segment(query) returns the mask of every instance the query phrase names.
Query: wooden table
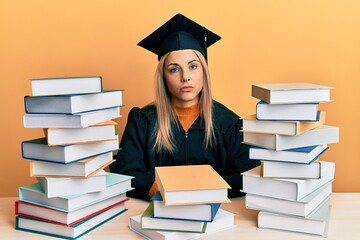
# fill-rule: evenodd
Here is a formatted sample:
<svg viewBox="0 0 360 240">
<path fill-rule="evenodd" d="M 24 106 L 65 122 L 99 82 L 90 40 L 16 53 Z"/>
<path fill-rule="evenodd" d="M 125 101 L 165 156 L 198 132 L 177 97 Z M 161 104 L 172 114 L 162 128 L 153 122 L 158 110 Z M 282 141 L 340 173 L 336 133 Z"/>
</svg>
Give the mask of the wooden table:
<svg viewBox="0 0 360 240">
<path fill-rule="evenodd" d="M 229 239 L 244 239 L 249 240 L 272 239 L 276 240 L 283 239 L 289 240 L 293 239 L 297 240 L 310 239 L 325 239 L 321 237 L 297 233 L 257 228 L 257 211 L 245 209 L 244 197 L 232 199 L 232 203 L 222 205 L 223 209 L 230 211 L 236 214 L 235 221 L 237 227 L 208 236 L 204 239 L 222 240 Z M 332 208 L 328 236 L 326 239 L 333 240 L 343 240 L 360 239 L 360 193 L 334 193 L 331 200 Z M 128 226 L 128 221 L 130 216 L 141 214 L 147 206 L 148 202 L 136 199 L 131 199 L 126 203 L 128 211 L 101 226 L 80 238 L 81 239 L 144 239 L 130 230 Z M 15 220 L 14 209 L 14 202 L 18 198 L 13 197 L 9 198 L 0 198 L 0 239 L 8 240 L 15 239 L 28 240 L 35 239 L 39 240 L 44 239 L 58 239 L 43 235 L 31 233 L 15 230 L 14 225 Z"/>
</svg>

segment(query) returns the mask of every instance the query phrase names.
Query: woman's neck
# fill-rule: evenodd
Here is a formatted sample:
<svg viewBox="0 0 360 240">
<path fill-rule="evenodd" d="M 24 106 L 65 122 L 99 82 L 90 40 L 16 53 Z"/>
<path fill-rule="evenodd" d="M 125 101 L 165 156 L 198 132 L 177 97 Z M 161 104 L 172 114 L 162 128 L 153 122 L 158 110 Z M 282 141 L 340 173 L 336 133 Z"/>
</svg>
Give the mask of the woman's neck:
<svg viewBox="0 0 360 240">
<path fill-rule="evenodd" d="M 200 115 L 200 111 L 199 106 L 200 105 L 196 104 L 188 107 L 183 107 L 173 106 L 179 120 L 186 133 L 188 130 L 198 117 Z"/>
</svg>

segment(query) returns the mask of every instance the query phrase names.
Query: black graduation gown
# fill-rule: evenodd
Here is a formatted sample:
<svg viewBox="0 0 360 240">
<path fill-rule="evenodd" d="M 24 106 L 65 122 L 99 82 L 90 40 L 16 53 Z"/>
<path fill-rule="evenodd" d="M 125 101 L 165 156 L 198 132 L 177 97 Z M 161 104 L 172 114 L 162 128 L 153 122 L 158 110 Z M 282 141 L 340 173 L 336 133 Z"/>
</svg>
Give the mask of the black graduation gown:
<svg viewBox="0 0 360 240">
<path fill-rule="evenodd" d="M 204 127 L 200 117 L 196 120 L 186 133 L 179 123 L 179 127 L 173 125 L 176 145 L 176 150 L 172 153 L 158 153 L 153 149 L 154 145 L 154 130 L 157 120 L 155 107 L 151 105 L 140 109 L 136 107 L 132 108 L 129 114 L 127 124 L 120 145 L 121 150 L 119 150 L 116 156 L 116 161 L 110 165 L 110 171 L 133 176 L 132 185 L 135 189 L 127 193 L 127 196 L 149 200 L 149 191 L 154 181 L 154 166 L 186 165 L 201 164 L 210 164 L 228 183 L 232 188 L 229 192 L 229 197 L 234 197 L 244 195 L 239 191 L 242 187 L 242 177 L 240 173 L 259 165 L 259 161 L 249 160 L 248 146 L 242 143 L 243 139 L 243 135 L 240 131 L 242 125 L 242 121 L 238 116 L 223 105 L 215 101 L 213 103 L 213 114 L 216 143 L 214 147 L 207 149 L 204 148 Z"/>
</svg>

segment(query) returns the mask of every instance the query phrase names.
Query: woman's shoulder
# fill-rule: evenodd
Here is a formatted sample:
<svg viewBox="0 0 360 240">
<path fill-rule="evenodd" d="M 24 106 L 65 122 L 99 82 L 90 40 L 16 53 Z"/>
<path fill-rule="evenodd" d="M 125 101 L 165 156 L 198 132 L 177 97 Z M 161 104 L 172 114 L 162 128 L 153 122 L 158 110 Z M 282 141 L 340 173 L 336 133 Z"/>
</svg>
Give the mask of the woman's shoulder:
<svg viewBox="0 0 360 240">
<path fill-rule="evenodd" d="M 239 116 L 227 107 L 221 103 L 217 101 L 213 100 L 213 114 L 214 124 L 216 128 L 223 132 L 226 132 L 231 129 L 235 127 L 238 128 L 241 124 L 241 120 Z"/>
<path fill-rule="evenodd" d="M 149 104 L 145 106 L 140 108 L 141 107 L 133 107 L 130 111 L 129 116 L 130 118 L 130 116 L 136 120 L 143 120 L 143 121 L 156 119 L 156 109 L 154 105 L 155 104 Z"/>
</svg>

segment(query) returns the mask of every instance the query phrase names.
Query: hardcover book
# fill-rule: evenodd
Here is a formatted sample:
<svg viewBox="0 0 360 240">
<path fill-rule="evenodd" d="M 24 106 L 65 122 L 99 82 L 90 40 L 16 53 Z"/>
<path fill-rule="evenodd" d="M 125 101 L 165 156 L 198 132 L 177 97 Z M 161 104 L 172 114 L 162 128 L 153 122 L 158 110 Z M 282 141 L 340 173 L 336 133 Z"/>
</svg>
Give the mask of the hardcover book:
<svg viewBox="0 0 360 240">
<path fill-rule="evenodd" d="M 321 176 L 321 169 L 323 162 L 321 161 L 315 161 L 309 164 L 303 164 L 291 163 L 271 161 L 262 161 L 261 164 L 262 177 L 277 178 L 281 178 L 304 179 L 319 179 Z"/>
</svg>

